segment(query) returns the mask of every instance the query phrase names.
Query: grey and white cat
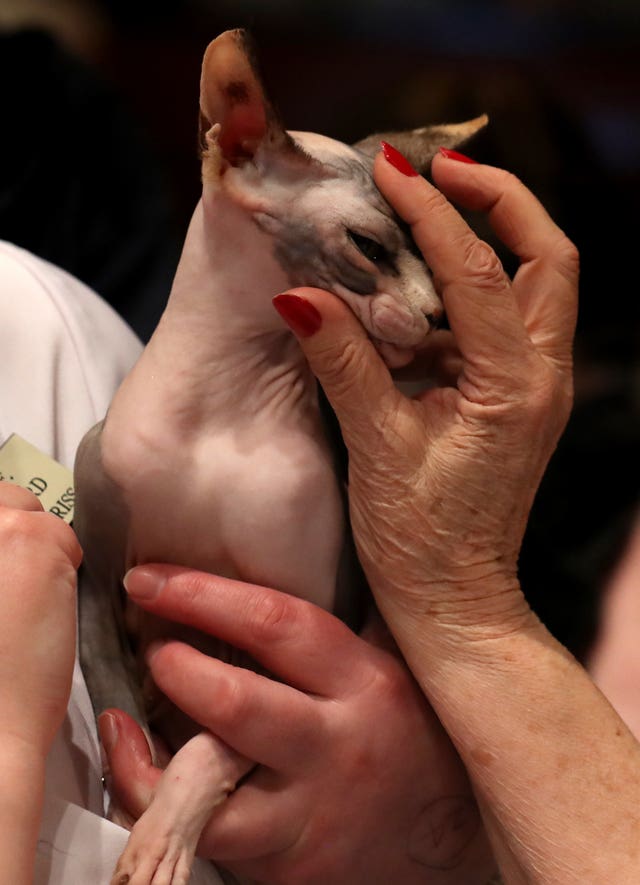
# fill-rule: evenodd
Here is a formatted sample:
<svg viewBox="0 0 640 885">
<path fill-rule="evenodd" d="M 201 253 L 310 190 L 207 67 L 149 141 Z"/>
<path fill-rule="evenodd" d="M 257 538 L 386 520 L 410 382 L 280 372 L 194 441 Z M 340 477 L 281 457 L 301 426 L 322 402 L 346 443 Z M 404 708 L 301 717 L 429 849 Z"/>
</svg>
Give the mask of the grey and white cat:
<svg viewBox="0 0 640 885">
<path fill-rule="evenodd" d="M 351 147 L 317 134 L 285 131 L 264 93 L 244 31 L 230 31 L 210 43 L 203 60 L 200 105 L 203 191 L 192 218 L 165 313 L 139 360 L 118 391 L 103 422 L 86 435 L 76 458 L 76 528 L 85 552 L 81 613 L 81 658 L 95 709 L 120 706 L 158 731 L 176 754 L 160 782 L 152 805 L 135 826 L 112 882 L 149 882 L 186 883 L 200 831 L 215 805 L 226 798 L 228 785 L 220 782 L 218 741 L 160 703 L 151 711 L 141 666 L 146 645 L 157 635 L 178 635 L 179 628 L 155 620 L 126 604 L 120 581 L 129 567 L 154 560 L 180 564 L 288 591 L 347 617 L 355 605 L 355 588 L 344 585 L 344 552 L 349 541 L 344 495 L 319 411 L 317 387 L 297 344 L 270 303 L 274 295 L 296 285 L 319 286 L 339 295 L 360 319 L 388 364 L 394 368 L 409 361 L 443 311 L 428 271 L 406 230 L 374 185 L 371 168 L 382 137 L 403 152 L 419 171 L 426 172 L 439 146 L 456 147 L 483 127 L 487 119 L 373 136 Z M 214 643 L 188 637 L 209 653 L 221 653 Z M 179 767 L 179 782 L 169 776 Z"/>
</svg>

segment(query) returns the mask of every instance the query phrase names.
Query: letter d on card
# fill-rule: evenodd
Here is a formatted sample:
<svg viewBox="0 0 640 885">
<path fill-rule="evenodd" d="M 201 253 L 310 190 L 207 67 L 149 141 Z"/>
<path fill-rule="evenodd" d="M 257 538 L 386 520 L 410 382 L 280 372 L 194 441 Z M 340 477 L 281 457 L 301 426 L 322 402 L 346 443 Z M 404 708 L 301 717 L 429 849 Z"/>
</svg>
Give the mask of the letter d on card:
<svg viewBox="0 0 640 885">
<path fill-rule="evenodd" d="M 74 504 L 73 474 L 70 470 L 57 462 L 18 435 L 13 433 L 0 448 L 0 481 L 12 482 L 34 493 L 40 500 L 44 509 L 69 523 L 73 520 Z"/>
</svg>

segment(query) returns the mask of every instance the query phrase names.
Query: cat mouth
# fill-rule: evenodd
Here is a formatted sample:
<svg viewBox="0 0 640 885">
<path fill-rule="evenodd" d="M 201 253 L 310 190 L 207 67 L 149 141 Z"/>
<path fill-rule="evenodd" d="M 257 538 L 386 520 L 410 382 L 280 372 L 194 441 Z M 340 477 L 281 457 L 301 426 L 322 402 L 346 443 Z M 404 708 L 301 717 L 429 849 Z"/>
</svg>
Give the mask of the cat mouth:
<svg viewBox="0 0 640 885">
<path fill-rule="evenodd" d="M 385 363 L 389 369 L 399 369 L 404 367 L 411 363 L 415 357 L 415 349 L 402 347 L 393 343 L 374 338 L 371 338 L 372 342 L 380 354 Z"/>
<path fill-rule="evenodd" d="M 422 344 L 427 335 L 437 326 L 440 318 L 441 312 L 436 309 L 426 312 L 410 308 L 408 305 L 400 303 L 393 297 L 386 295 L 380 295 L 369 302 L 368 316 L 362 318 L 371 336 L 378 341 L 387 343 L 403 349 L 413 349 Z"/>
</svg>

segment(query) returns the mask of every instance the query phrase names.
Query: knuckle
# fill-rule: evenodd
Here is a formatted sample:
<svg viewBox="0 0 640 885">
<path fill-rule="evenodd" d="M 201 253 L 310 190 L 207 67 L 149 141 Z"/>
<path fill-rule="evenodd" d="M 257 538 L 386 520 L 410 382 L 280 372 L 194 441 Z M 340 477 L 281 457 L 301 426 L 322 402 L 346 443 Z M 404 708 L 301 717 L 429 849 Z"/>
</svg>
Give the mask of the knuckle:
<svg viewBox="0 0 640 885">
<path fill-rule="evenodd" d="M 497 188 L 500 192 L 504 192 L 524 189 L 525 186 L 519 177 L 511 171 L 503 169 L 496 170 Z"/>
<path fill-rule="evenodd" d="M 39 544 L 40 555 L 39 559 L 42 563 L 46 551 L 62 553 L 66 559 L 75 563 L 80 557 L 80 546 L 73 529 L 61 519 L 51 514 L 42 512 L 41 508 L 28 510 L 11 507 L 0 509 L 0 535 L 2 539 L 2 546 Z"/>
<path fill-rule="evenodd" d="M 579 276 L 580 264 L 580 254 L 578 249 L 566 234 L 562 233 L 555 244 L 553 252 L 553 257 L 556 264 L 562 273 L 571 279 L 575 279 Z"/>
<path fill-rule="evenodd" d="M 47 534 L 42 532 L 42 522 L 36 518 L 36 513 L 12 508 L 0 511 L 0 534 L 3 548 L 12 547 L 15 551 L 31 549 L 34 544 L 39 544 L 48 538 Z"/>
<path fill-rule="evenodd" d="M 372 689 L 375 696 L 384 699 L 388 698 L 392 699 L 396 699 L 404 694 L 407 682 L 404 674 L 397 661 L 386 655 L 379 663 L 376 669 L 375 680 L 372 685 Z"/>
<path fill-rule="evenodd" d="M 342 342 L 339 348 L 332 343 L 328 352 L 318 354 L 324 365 L 322 380 L 330 389 L 334 397 L 343 398 L 350 398 L 356 387 L 360 370 L 364 367 L 365 359 L 365 352 L 361 341 L 348 339 Z"/>
<path fill-rule="evenodd" d="M 249 706 L 247 696 L 239 680 L 233 678 L 225 677 L 219 679 L 216 684 L 216 701 L 217 715 L 227 723 L 233 723 L 234 727 L 238 728 L 247 717 Z"/>
<path fill-rule="evenodd" d="M 8 544 L 33 532 L 32 520 L 29 519 L 25 511 L 21 511 L 13 509 L 3 509 L 0 513 L 0 529 L 4 540 L 3 544 Z"/>
<path fill-rule="evenodd" d="M 430 186 L 427 188 L 422 187 L 416 195 L 417 205 L 420 208 L 416 210 L 416 219 L 413 223 L 419 223 L 427 218 L 429 225 L 437 221 L 438 216 L 447 216 L 451 211 L 451 204 L 440 190 Z"/>
<path fill-rule="evenodd" d="M 555 418 L 555 423 L 564 424 L 568 418 L 573 405 L 573 391 L 571 385 L 555 383 L 550 383 L 545 389 L 537 390 L 534 396 L 533 405 L 536 414 L 540 414 L 547 418 L 548 422 Z"/>
<path fill-rule="evenodd" d="M 505 284 L 505 274 L 498 256 L 490 245 L 474 236 L 469 236 L 464 242 L 462 252 L 463 272 L 467 280 L 483 288 L 503 288 Z"/>
<path fill-rule="evenodd" d="M 34 493 L 13 483 L 2 480 L 0 483 L 0 507 L 7 507 L 27 511 L 43 511 L 42 503 Z"/>
<path fill-rule="evenodd" d="M 69 524 L 59 517 L 49 513 L 44 513 L 39 515 L 46 532 L 50 533 L 51 537 L 62 547 L 69 551 L 70 555 L 76 548 L 79 548 L 79 543 L 74 531 Z"/>
<path fill-rule="evenodd" d="M 545 420 L 553 410 L 555 405 L 555 392 L 551 384 L 538 382 L 534 385 L 530 386 L 526 393 L 526 399 L 523 399 L 521 408 L 529 417 L 532 423 L 537 424 Z"/>
<path fill-rule="evenodd" d="M 301 628 L 298 607 L 292 598 L 283 593 L 273 591 L 260 593 L 250 602 L 251 608 L 248 623 L 248 629 L 256 642 L 265 642 L 272 643 L 282 641 L 286 639 Z"/>
<path fill-rule="evenodd" d="M 520 399 L 520 407 L 515 417 L 525 425 L 537 432 L 544 427 L 550 428 L 556 425 L 563 426 L 569 416 L 573 402 L 573 392 L 571 383 L 565 383 L 550 371 L 538 373 L 536 377 L 523 390 Z"/>
<path fill-rule="evenodd" d="M 208 590 L 208 576 L 198 571 L 187 571 L 171 576 L 167 583 L 172 585 L 174 591 L 179 595 L 181 603 L 186 610 L 197 610 L 202 603 L 206 598 Z"/>
</svg>

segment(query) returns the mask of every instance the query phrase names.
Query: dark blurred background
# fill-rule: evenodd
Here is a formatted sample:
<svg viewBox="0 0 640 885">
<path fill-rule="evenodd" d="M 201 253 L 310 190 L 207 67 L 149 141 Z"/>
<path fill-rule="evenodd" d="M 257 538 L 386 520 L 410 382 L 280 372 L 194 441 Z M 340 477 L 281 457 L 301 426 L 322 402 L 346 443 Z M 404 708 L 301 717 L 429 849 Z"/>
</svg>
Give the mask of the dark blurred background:
<svg viewBox="0 0 640 885">
<path fill-rule="evenodd" d="M 601 587 L 624 542 L 639 499 L 640 390 L 637 208 L 640 196 L 640 7 L 637 0 L 327 0 L 0 0 L 0 68 L 3 103 L 0 178 L 0 238 L 11 240 L 72 271 L 112 303 L 144 340 L 150 334 L 166 299 L 188 219 L 200 192 L 196 136 L 200 61 L 208 41 L 228 27 L 247 26 L 254 32 L 268 88 L 288 128 L 315 130 L 350 142 L 376 130 L 457 121 L 488 112 L 491 126 L 465 150 L 479 160 L 503 166 L 518 174 L 536 193 L 582 251 L 583 276 L 577 345 L 577 394 L 574 415 L 539 493 L 521 559 L 523 584 L 535 608 L 560 639 L 582 656 L 593 636 Z M 481 218 L 471 221 L 490 239 Z"/>
</svg>

